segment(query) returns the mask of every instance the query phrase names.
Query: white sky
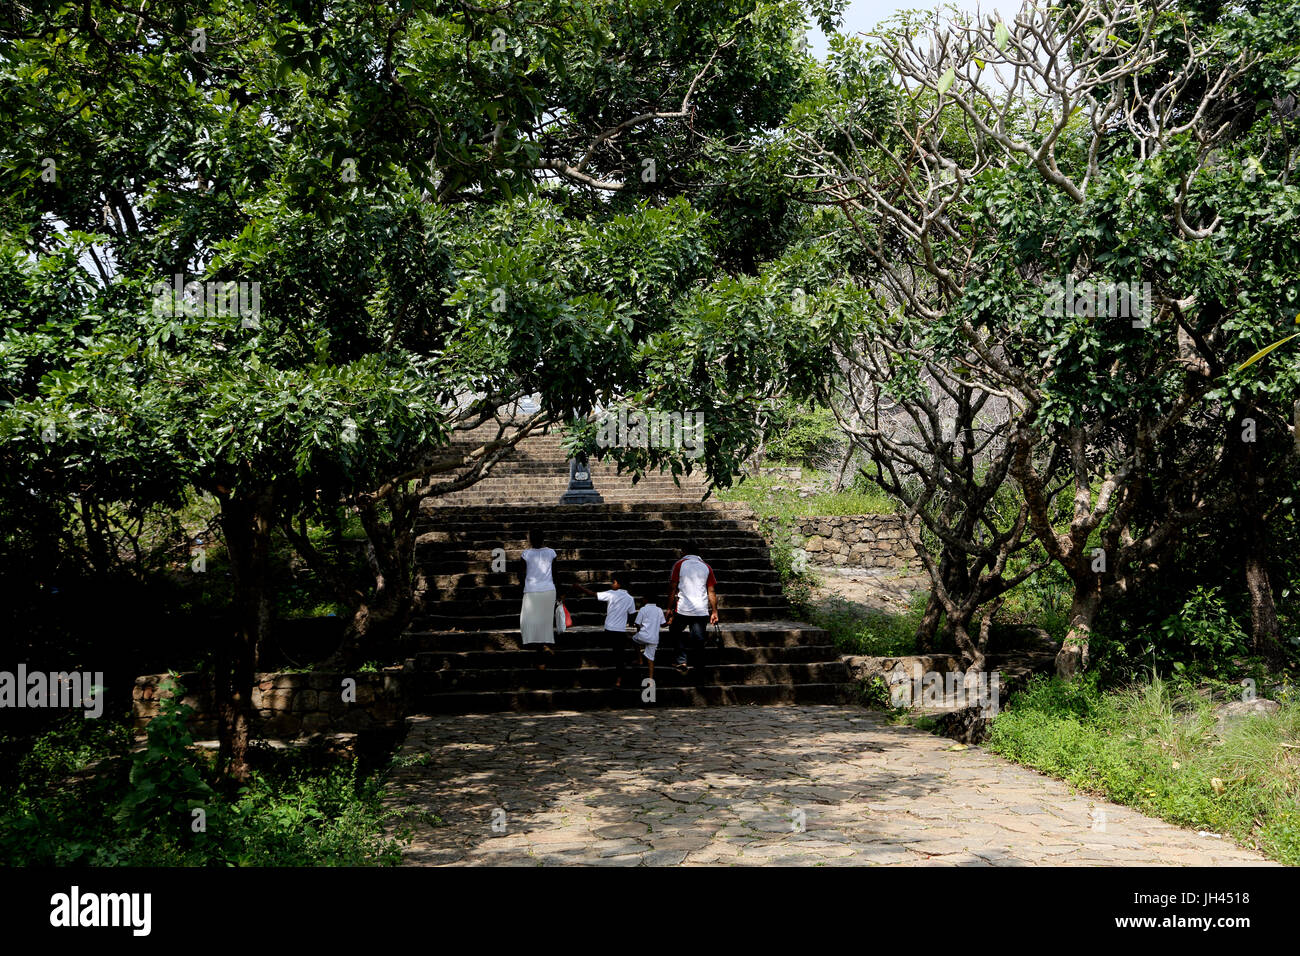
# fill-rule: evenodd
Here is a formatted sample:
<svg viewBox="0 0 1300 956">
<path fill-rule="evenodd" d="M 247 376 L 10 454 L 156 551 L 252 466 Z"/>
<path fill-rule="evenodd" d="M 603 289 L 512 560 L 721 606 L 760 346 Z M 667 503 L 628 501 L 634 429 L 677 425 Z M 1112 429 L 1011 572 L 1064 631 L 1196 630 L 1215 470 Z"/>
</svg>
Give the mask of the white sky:
<svg viewBox="0 0 1300 956">
<path fill-rule="evenodd" d="M 910 9 L 930 9 L 936 6 L 950 5 L 966 12 L 999 13 L 1009 22 L 1019 10 L 1021 5 L 1020 0 L 950 0 L 950 4 L 943 4 L 918 0 L 908 3 L 895 0 L 851 0 L 845 10 L 840 32 L 847 34 L 852 34 L 870 30 L 899 11 Z M 814 23 L 809 33 L 810 52 L 820 60 L 828 50 L 825 37 Z"/>
</svg>

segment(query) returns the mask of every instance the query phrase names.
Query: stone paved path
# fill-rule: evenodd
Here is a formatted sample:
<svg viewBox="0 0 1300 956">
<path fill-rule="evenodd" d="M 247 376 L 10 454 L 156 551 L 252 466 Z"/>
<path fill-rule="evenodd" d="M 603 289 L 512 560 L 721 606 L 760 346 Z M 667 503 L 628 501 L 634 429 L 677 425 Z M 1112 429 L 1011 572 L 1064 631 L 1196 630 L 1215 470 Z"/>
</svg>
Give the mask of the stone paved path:
<svg viewBox="0 0 1300 956">
<path fill-rule="evenodd" d="M 1070 787 L 976 748 L 956 750 L 952 741 L 909 728 L 889 726 L 878 714 L 855 706 L 774 706 L 572 713 L 463 715 L 414 718 L 386 799 L 390 806 L 406 809 L 417 834 L 407 856 L 407 864 L 516 865 L 567 864 L 634 865 L 717 864 L 764 865 L 1270 865 L 1266 859 L 1225 839 L 1199 835 L 1116 805 L 1071 792 Z M 416 817 L 440 816 L 440 826 Z"/>
</svg>

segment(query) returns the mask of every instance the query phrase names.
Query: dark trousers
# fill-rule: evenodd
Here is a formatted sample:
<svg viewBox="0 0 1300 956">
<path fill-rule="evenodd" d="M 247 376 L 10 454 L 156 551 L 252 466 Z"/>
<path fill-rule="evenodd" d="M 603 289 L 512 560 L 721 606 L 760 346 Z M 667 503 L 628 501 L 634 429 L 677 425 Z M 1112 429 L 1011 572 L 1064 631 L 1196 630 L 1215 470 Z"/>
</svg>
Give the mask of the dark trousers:
<svg viewBox="0 0 1300 956">
<path fill-rule="evenodd" d="M 669 644 L 676 649 L 676 664 L 680 666 L 687 663 L 687 649 L 693 646 L 696 650 L 702 652 L 705 646 L 709 617 L 686 615 L 675 613 L 669 628 Z M 683 632 L 689 631 L 690 639 L 683 639 Z"/>
<path fill-rule="evenodd" d="M 604 630 L 605 640 L 613 650 L 615 662 L 616 675 L 621 679 L 625 674 L 625 657 L 630 646 L 634 646 L 627 631 L 616 631 Z"/>
</svg>

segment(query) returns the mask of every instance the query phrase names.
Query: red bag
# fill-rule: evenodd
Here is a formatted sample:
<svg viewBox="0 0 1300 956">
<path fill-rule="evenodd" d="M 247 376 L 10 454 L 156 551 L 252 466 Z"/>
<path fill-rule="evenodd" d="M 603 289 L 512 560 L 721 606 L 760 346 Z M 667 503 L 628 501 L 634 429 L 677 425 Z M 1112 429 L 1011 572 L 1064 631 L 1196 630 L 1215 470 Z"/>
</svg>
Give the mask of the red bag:
<svg viewBox="0 0 1300 956">
<path fill-rule="evenodd" d="M 573 627 L 573 620 L 567 606 L 561 605 L 564 611 L 565 623 L 566 629 Z"/>
</svg>

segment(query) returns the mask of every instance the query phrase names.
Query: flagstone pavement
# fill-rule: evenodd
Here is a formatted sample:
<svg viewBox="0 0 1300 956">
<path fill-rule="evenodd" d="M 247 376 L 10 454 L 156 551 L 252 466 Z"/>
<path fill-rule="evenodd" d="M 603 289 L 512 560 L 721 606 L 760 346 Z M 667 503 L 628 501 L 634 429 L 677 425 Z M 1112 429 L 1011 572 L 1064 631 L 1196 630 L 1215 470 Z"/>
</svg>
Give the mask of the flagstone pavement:
<svg viewBox="0 0 1300 956">
<path fill-rule="evenodd" d="M 1088 795 L 984 751 L 907 727 L 890 725 L 880 714 L 856 706 L 731 707 L 413 717 L 385 798 L 415 835 L 404 860 L 407 865 L 1084 865 L 1273 865 L 1259 854 L 1224 838 L 1192 832 Z"/>
</svg>

